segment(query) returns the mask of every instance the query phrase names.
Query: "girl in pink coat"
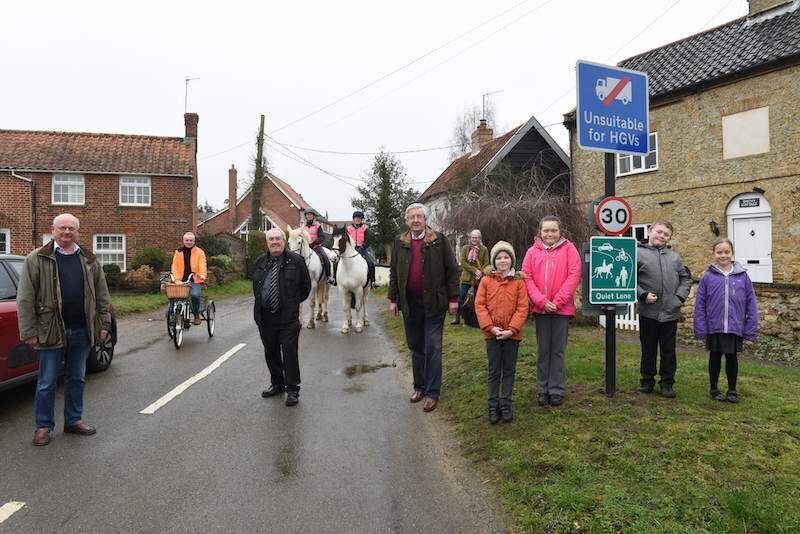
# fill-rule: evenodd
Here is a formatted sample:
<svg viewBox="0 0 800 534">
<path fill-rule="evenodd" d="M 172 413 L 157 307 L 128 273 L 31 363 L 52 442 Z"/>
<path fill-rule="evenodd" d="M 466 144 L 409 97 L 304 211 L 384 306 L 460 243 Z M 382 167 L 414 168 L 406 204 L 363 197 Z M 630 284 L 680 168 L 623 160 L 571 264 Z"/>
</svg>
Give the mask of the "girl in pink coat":
<svg viewBox="0 0 800 534">
<path fill-rule="evenodd" d="M 557 406 L 562 404 L 565 391 L 565 355 L 570 317 L 574 316 L 574 293 L 581 280 L 581 258 L 574 244 L 562 236 L 561 222 L 556 216 L 546 216 L 541 219 L 537 236 L 532 247 L 527 250 L 522 266 L 528 294 L 532 304 L 536 327 L 537 347 L 537 372 L 538 402 L 540 406 Z"/>
</svg>

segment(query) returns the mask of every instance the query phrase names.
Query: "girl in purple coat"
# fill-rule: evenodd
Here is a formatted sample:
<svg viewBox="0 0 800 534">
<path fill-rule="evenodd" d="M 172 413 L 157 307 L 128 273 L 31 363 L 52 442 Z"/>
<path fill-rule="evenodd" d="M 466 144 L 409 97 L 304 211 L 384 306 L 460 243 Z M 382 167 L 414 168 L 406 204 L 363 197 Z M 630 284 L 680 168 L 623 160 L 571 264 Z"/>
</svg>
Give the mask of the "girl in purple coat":
<svg viewBox="0 0 800 534">
<path fill-rule="evenodd" d="M 719 401 L 739 402 L 736 386 L 738 371 L 737 353 L 742 350 L 743 338 L 755 341 L 758 328 L 758 311 L 755 294 L 752 283 L 745 269 L 738 263 L 733 261 L 734 249 L 732 242 L 726 238 L 720 238 L 715 241 L 712 248 L 714 262 L 701 278 L 696 296 L 694 316 L 694 327 L 696 339 L 706 339 L 706 348 L 710 351 L 709 366 L 711 397 Z M 725 354 L 728 388 L 727 395 L 723 395 L 718 388 L 722 354 Z"/>
</svg>

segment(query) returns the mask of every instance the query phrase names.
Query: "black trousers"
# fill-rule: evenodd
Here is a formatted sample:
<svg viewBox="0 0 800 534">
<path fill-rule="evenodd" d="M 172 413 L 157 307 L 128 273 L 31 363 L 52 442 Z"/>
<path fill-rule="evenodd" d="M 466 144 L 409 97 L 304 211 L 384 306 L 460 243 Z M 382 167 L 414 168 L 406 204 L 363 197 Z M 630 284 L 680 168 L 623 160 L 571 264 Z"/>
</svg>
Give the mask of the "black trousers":
<svg viewBox="0 0 800 534">
<path fill-rule="evenodd" d="M 642 355 L 640 369 L 642 386 L 653 386 L 655 381 L 657 357 L 660 348 L 660 364 L 658 371 L 661 385 L 673 386 L 677 367 L 676 348 L 677 321 L 660 322 L 650 318 L 639 316 L 639 329 Z"/>
<path fill-rule="evenodd" d="M 259 331 L 265 352 L 265 358 L 270 374 L 271 384 L 279 387 L 283 387 L 288 391 L 299 391 L 300 377 L 298 350 L 299 334 L 301 330 L 301 324 L 298 320 L 287 324 L 275 324 L 274 315 L 265 311 L 262 315 L 262 319 L 259 325 Z"/>
</svg>

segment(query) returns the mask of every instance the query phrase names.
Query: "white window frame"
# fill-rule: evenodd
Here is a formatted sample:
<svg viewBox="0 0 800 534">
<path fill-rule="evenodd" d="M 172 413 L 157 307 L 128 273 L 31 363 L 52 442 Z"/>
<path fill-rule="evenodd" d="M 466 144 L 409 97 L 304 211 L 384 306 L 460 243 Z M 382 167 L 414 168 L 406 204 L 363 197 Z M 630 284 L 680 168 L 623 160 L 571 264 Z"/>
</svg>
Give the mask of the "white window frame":
<svg viewBox="0 0 800 534">
<path fill-rule="evenodd" d="M 648 241 L 649 234 L 650 224 L 632 224 L 628 230 L 622 236 L 629 237 L 636 237 L 636 229 L 643 229 L 644 237 L 644 244 Z M 637 242 L 642 242 L 637 239 Z"/>
<path fill-rule="evenodd" d="M 616 165 L 615 168 L 617 177 L 625 176 L 655 171 L 659 169 L 658 154 L 658 136 L 657 132 L 650 132 L 648 140 L 651 148 L 646 156 L 640 156 L 628 154 L 617 154 L 615 160 Z M 621 164 L 623 160 L 628 160 L 630 170 L 627 172 L 620 172 Z M 652 154 L 655 160 L 654 165 L 650 167 L 645 167 L 646 158 L 651 156 Z M 634 164 L 635 158 L 638 158 L 640 165 L 634 169 Z"/>
<path fill-rule="evenodd" d="M 53 238 L 53 234 L 51 233 L 46 233 L 42 234 L 42 244 L 43 246 L 49 243 Z"/>
<path fill-rule="evenodd" d="M 10 229 L 6 228 L 0 228 L 0 235 L 5 235 L 5 241 L 6 245 L 5 245 L 4 249 L 0 249 L 0 254 L 10 254 L 11 248 L 11 234 Z"/>
<path fill-rule="evenodd" d="M 127 256 L 126 251 L 126 234 L 119 234 L 109 233 L 107 234 L 95 234 L 93 237 L 93 251 L 101 266 L 110 263 L 118 264 L 115 262 L 111 262 L 103 261 L 102 256 L 105 254 L 122 254 L 122 265 L 120 265 L 121 273 L 126 271 Z M 121 249 L 108 249 L 98 250 L 98 237 L 122 237 L 122 245 Z"/>
<path fill-rule="evenodd" d="M 53 205 L 85 205 L 85 176 L 81 174 L 53 174 L 51 186 L 51 201 Z M 68 201 L 60 201 L 56 200 L 56 187 L 58 179 L 64 179 L 66 178 L 72 179 L 76 178 L 80 178 L 80 184 L 81 190 L 80 197 L 80 201 L 69 201 L 70 194 L 68 190 L 67 194 Z M 67 186 L 72 185 L 77 186 L 77 183 L 68 184 Z"/>
<path fill-rule="evenodd" d="M 119 202 L 120 206 L 127 206 L 150 207 L 152 203 L 152 191 L 151 178 L 147 176 L 133 176 L 121 175 L 119 183 Z M 139 202 L 135 200 L 133 202 L 123 200 L 123 188 L 125 187 L 134 189 L 133 195 L 136 200 L 139 187 L 145 187 L 145 183 L 138 183 L 143 180 L 146 180 L 147 198 L 147 202 Z M 122 183 L 126 180 L 130 180 L 134 183 Z"/>
</svg>

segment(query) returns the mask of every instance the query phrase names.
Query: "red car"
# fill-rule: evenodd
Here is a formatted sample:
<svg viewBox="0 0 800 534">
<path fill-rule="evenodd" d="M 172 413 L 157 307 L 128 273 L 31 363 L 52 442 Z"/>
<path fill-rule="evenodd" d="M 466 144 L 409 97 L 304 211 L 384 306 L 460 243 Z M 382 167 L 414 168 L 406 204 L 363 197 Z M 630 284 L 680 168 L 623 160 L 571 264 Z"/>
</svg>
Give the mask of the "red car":
<svg viewBox="0 0 800 534">
<path fill-rule="evenodd" d="M 38 372 L 38 359 L 35 351 L 20 340 L 17 317 L 16 293 L 23 264 L 24 257 L 0 254 L 0 390 L 8 389 L 23 382 L 35 379 Z M 94 372 L 106 370 L 111 364 L 117 339 L 116 317 L 111 309 L 112 321 L 111 334 L 106 341 L 93 347 L 87 358 L 87 369 Z"/>
</svg>

